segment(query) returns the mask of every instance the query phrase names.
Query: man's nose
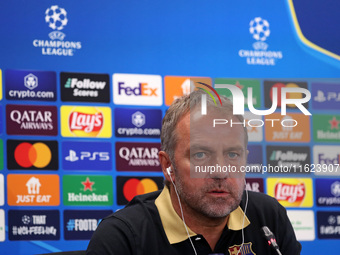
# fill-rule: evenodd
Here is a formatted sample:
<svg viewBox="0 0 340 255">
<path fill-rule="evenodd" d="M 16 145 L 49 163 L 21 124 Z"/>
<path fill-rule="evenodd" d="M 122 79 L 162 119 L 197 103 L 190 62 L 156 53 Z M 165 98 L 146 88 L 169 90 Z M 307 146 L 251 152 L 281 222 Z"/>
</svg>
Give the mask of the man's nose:
<svg viewBox="0 0 340 255">
<path fill-rule="evenodd" d="M 211 171 L 210 178 L 217 179 L 224 179 L 228 178 L 229 174 L 228 167 L 227 163 L 223 155 L 220 155 L 216 157 L 214 161 L 214 171 Z"/>
</svg>

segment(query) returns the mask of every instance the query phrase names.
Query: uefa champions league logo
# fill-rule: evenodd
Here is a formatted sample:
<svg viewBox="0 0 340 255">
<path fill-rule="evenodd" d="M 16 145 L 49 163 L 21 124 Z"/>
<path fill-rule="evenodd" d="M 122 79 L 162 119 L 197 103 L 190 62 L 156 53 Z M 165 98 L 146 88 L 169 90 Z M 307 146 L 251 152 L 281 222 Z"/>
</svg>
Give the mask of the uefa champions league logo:
<svg viewBox="0 0 340 255">
<path fill-rule="evenodd" d="M 65 9 L 60 7 L 57 5 L 52 5 L 46 9 L 44 15 L 45 13 L 44 23 L 47 23 L 48 27 L 52 30 L 48 35 L 51 40 L 46 40 L 46 38 L 37 38 L 33 39 L 33 46 L 41 49 L 42 55 L 57 56 L 73 56 L 78 49 L 79 51 L 82 47 L 82 42 L 73 39 L 69 40 L 65 40 L 66 34 L 62 32 L 68 23 L 67 13 Z"/>
<path fill-rule="evenodd" d="M 65 34 L 59 31 L 61 30 L 67 25 L 68 21 L 67 17 L 67 13 L 65 9 L 58 6 L 59 5 L 54 5 L 45 10 L 45 20 L 47 24 L 48 22 L 49 27 L 56 31 L 50 32 L 49 36 L 52 40 L 56 39 L 63 40 L 65 36 Z"/>
<path fill-rule="evenodd" d="M 268 47 L 268 43 L 267 45 L 264 41 L 268 38 L 270 34 L 269 23 L 267 20 L 260 18 L 262 17 L 257 17 L 250 21 L 249 26 L 249 31 L 252 35 L 255 40 L 257 40 L 258 41 L 253 44 L 254 49 L 259 50 L 266 50 Z"/>
</svg>

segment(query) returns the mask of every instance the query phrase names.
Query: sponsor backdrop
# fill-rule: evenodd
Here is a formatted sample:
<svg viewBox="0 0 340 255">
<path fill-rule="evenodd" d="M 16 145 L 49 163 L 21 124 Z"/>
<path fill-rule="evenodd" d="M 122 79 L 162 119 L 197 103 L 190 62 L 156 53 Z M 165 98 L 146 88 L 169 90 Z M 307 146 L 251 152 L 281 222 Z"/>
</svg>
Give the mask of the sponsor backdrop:
<svg viewBox="0 0 340 255">
<path fill-rule="evenodd" d="M 32 1 L 6 0 L 0 3 L 1 36 L 0 45 L 0 249 L 2 254 L 29 254 L 86 249 L 90 237 L 103 217 L 121 208 L 136 195 L 162 188 L 163 179 L 157 155 L 160 148 L 161 120 L 173 100 L 192 91 L 199 81 L 214 86 L 218 84 L 231 84 L 242 90 L 245 97 L 245 117 L 249 134 L 249 153 L 248 165 L 254 167 L 254 173 L 248 174 L 247 189 L 272 195 L 286 207 L 297 236 L 303 246 L 302 254 L 330 254 L 339 249 L 340 229 L 340 77 L 340 36 L 338 27 L 340 3 L 328 0 L 236 1 L 217 0 L 212 3 L 208 1 L 114 1 L 106 0 L 94 2 L 87 0 Z M 291 103 L 287 105 L 287 115 L 281 115 L 281 88 L 303 88 L 311 91 L 311 99 L 303 105 L 312 115 L 305 115 Z M 275 87 L 279 92 L 278 108 L 272 115 L 256 116 L 248 109 L 249 103 L 256 109 L 271 108 Z M 298 99 L 304 96 L 300 93 L 287 93 L 287 99 Z M 275 171 L 279 166 L 286 167 L 286 174 Z M 231 97 L 230 91 L 219 89 L 219 93 Z"/>
</svg>

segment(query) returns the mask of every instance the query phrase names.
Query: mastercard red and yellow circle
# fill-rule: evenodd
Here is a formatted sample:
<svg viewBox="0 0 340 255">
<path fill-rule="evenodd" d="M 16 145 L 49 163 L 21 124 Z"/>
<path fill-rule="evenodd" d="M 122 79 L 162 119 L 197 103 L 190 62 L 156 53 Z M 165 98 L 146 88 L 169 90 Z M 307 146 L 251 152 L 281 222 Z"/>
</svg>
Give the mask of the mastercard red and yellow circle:
<svg viewBox="0 0 340 255">
<path fill-rule="evenodd" d="M 39 168 L 43 168 L 47 166 L 50 162 L 52 157 L 52 154 L 50 148 L 45 144 L 40 142 L 32 144 L 27 142 L 25 142 L 20 144 L 15 148 L 14 155 L 16 161 L 21 167 L 28 168 L 33 166 Z"/>
<path fill-rule="evenodd" d="M 126 200 L 131 201 L 133 197 L 137 196 L 135 195 L 140 195 L 158 190 L 158 187 L 154 180 L 153 180 L 149 178 L 145 178 L 141 180 L 134 178 L 132 178 L 127 181 L 124 185 L 123 189 L 123 193 Z"/>
</svg>

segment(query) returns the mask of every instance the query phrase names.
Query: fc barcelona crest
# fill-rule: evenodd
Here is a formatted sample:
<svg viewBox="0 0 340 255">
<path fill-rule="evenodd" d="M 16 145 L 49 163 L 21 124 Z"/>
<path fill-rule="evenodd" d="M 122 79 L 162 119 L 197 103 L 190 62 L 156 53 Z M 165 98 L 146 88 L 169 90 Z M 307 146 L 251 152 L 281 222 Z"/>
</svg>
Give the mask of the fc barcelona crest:
<svg viewBox="0 0 340 255">
<path fill-rule="evenodd" d="M 243 255 L 256 255 L 252 250 L 252 243 L 250 242 L 243 244 L 242 249 L 241 246 L 242 245 L 236 245 L 229 247 L 228 252 L 229 250 L 229 255 L 238 255 L 236 254 Z M 238 253 L 240 249 L 241 248 L 241 250 L 240 253 Z"/>
</svg>

